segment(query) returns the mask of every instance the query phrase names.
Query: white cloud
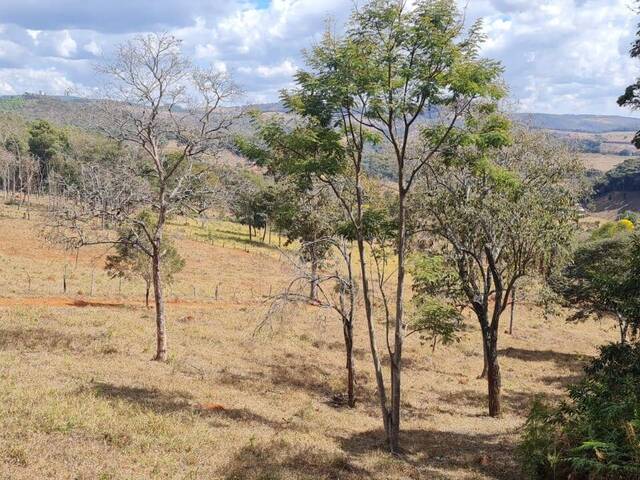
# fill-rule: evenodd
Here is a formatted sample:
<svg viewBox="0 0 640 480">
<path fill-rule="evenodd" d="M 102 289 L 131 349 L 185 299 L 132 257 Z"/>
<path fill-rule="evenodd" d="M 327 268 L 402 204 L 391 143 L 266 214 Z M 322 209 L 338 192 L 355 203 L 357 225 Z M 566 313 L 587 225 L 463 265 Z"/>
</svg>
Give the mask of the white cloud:
<svg viewBox="0 0 640 480">
<path fill-rule="evenodd" d="M 636 21 L 628 8 L 628 0 L 540 0 L 527 3 L 507 0 L 495 0 L 475 6 L 474 15 L 484 17 L 488 39 L 483 49 L 484 54 L 502 61 L 506 69 L 505 76 L 514 97 L 520 102 L 520 109 L 561 113 L 594 113 L 629 114 L 616 105 L 615 100 L 639 73 L 637 62 L 629 58 L 627 53 L 634 34 Z"/>
<path fill-rule="evenodd" d="M 247 92 L 247 101 L 274 101 L 281 88 L 289 86 L 297 67 L 303 65 L 301 50 L 320 38 L 328 15 L 332 15 L 339 30 L 352 8 L 352 2 L 343 0 L 274 0 L 266 7 L 258 8 L 253 0 L 230 0 L 211 9 L 211 0 L 186 0 L 178 5 L 167 0 L 154 0 L 157 8 L 147 17 L 133 15 L 153 0 L 131 1 L 113 0 L 107 8 L 96 0 L 59 0 L 67 6 L 67 15 L 51 16 L 51 10 L 30 8 L 24 0 L 0 0 L 0 15 L 7 23 L 0 26 L 0 75 L 2 91 L 24 91 L 26 84 L 44 85 L 38 88 L 52 93 L 68 83 L 80 88 L 92 88 L 97 82 L 89 63 L 102 53 L 108 55 L 115 45 L 137 32 L 162 29 L 171 31 L 184 40 L 184 50 L 199 64 L 207 64 L 234 75 Z M 457 0 L 469 22 L 483 16 L 487 39 L 482 54 L 501 61 L 506 69 L 505 78 L 520 109 L 532 111 L 629 114 L 615 105 L 615 99 L 640 73 L 640 62 L 630 59 L 627 52 L 634 35 L 636 20 L 628 7 L 631 0 L 463 0 Z M 10 72 L 30 72 L 23 80 Z"/>
<path fill-rule="evenodd" d="M 5 94 L 17 94 L 27 92 L 32 93 L 42 91 L 50 94 L 61 95 L 67 91 L 75 87 L 74 83 L 66 78 L 64 74 L 53 69 L 45 70 L 38 70 L 19 68 L 0 69 L 0 92 L 8 92 Z"/>
<path fill-rule="evenodd" d="M 77 44 L 66 29 L 61 34 L 61 39 L 60 39 L 56 49 L 59 54 L 63 57 L 69 57 L 75 53 L 77 48 Z"/>
<path fill-rule="evenodd" d="M 98 44 L 95 40 L 91 40 L 90 42 L 84 45 L 83 49 L 88 52 L 95 56 L 97 56 L 101 55 L 102 51 L 101 47 Z"/>
<path fill-rule="evenodd" d="M 194 56 L 198 59 L 208 59 L 215 58 L 219 53 L 218 49 L 213 45 L 209 43 L 203 45 L 200 44 L 195 46 L 195 52 Z"/>
<path fill-rule="evenodd" d="M 296 72 L 298 68 L 296 66 L 291 60 L 287 59 L 279 64 L 270 66 L 266 65 L 261 65 L 256 68 L 255 71 L 256 74 L 264 78 L 281 77 L 292 77 Z"/>
<path fill-rule="evenodd" d="M 31 37 L 36 45 L 37 45 L 38 41 L 38 38 L 41 32 L 40 30 L 36 30 L 26 29 L 27 34 Z"/>
</svg>

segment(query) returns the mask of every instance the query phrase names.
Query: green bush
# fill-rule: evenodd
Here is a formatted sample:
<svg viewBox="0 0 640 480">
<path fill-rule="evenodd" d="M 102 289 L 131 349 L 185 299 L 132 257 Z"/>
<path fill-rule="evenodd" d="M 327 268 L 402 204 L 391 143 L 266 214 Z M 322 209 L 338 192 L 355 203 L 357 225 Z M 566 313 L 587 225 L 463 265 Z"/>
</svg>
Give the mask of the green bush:
<svg viewBox="0 0 640 480">
<path fill-rule="evenodd" d="M 585 369 L 586 374 L 583 380 L 569 387 L 569 400 L 553 408 L 536 399 L 525 424 L 519 450 L 519 457 L 525 474 L 531 479 L 607 479 L 640 479 L 640 344 L 611 344 L 601 348 L 600 356 L 592 361 Z"/>
</svg>

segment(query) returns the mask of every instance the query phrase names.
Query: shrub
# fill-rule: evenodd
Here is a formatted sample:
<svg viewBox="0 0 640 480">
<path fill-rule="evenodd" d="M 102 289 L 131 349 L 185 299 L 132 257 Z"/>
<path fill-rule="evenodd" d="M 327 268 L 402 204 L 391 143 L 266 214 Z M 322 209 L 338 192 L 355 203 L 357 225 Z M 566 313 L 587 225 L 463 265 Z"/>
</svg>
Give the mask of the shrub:
<svg viewBox="0 0 640 480">
<path fill-rule="evenodd" d="M 623 218 L 614 222 L 605 222 L 591 233 L 591 240 L 599 240 L 612 238 L 621 233 L 633 231 L 635 227 L 634 222 L 628 218 Z"/>
<path fill-rule="evenodd" d="M 519 451 L 519 457 L 525 474 L 534 479 L 557 479 L 564 478 L 597 480 L 602 479 L 640 479 L 640 344 L 611 344 L 601 348 L 600 356 L 592 361 L 585 369 L 586 375 L 582 381 L 569 387 L 569 400 L 554 408 L 536 400 L 525 424 Z"/>
</svg>

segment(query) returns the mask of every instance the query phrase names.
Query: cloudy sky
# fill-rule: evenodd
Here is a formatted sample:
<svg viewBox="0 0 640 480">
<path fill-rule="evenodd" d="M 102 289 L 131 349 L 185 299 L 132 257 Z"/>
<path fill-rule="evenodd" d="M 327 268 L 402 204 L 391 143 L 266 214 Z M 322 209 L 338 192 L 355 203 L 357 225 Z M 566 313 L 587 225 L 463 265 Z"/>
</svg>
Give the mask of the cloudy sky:
<svg viewBox="0 0 640 480">
<path fill-rule="evenodd" d="M 290 85 L 292 75 L 301 64 L 300 51 L 317 39 L 328 15 L 341 25 L 351 9 L 352 0 L 0 0 L 0 95 L 42 91 L 48 94 L 61 94 L 69 90 L 90 94 L 98 83 L 93 66 L 118 43 L 137 33 L 153 31 L 170 31 L 184 40 L 185 51 L 200 64 L 211 63 L 232 73 L 245 90 L 247 103 L 273 101 L 277 96 L 277 90 Z M 482 16 L 488 38 L 482 53 L 502 62 L 506 70 L 505 76 L 517 109 L 530 112 L 629 114 L 616 106 L 615 99 L 640 72 L 640 62 L 631 60 L 627 54 L 638 20 L 632 10 L 633 0 L 460 0 L 470 21 Z"/>
</svg>

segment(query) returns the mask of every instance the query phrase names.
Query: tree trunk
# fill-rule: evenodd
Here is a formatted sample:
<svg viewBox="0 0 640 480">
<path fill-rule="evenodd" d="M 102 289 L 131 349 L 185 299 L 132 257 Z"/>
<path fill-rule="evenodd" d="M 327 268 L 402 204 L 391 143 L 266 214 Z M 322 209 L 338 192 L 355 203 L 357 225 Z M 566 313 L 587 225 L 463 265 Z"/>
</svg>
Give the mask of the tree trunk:
<svg viewBox="0 0 640 480">
<path fill-rule="evenodd" d="M 499 417 L 501 414 L 501 375 L 498 361 L 497 340 L 493 334 L 488 347 L 487 361 L 488 365 L 487 371 L 488 389 L 488 393 L 489 415 L 492 417 Z"/>
<path fill-rule="evenodd" d="M 347 382 L 347 388 L 348 406 L 352 408 L 355 407 L 356 402 L 355 395 L 355 365 L 353 349 L 353 326 L 352 322 L 344 321 L 343 326 L 346 354 Z"/>
<path fill-rule="evenodd" d="M 252 241 L 252 228 L 250 224 L 248 225 L 249 229 L 249 240 Z"/>
<path fill-rule="evenodd" d="M 157 343 L 157 351 L 154 360 L 159 361 L 166 361 L 167 357 L 166 320 L 165 322 L 164 302 L 161 279 L 161 275 L 160 242 L 158 240 L 158 245 L 153 245 L 152 267 L 155 305 L 156 309 Z"/>
<path fill-rule="evenodd" d="M 317 301 L 317 293 L 318 273 L 317 275 L 318 267 L 318 261 L 315 252 L 312 252 L 311 267 L 311 275 L 309 297 L 309 301 Z"/>
<path fill-rule="evenodd" d="M 147 278 L 147 280 L 145 280 L 145 305 L 148 310 L 149 308 L 150 288 L 150 282 Z"/>
<path fill-rule="evenodd" d="M 483 369 L 481 373 L 477 378 L 477 379 L 481 379 L 486 378 L 487 374 L 488 365 L 487 356 L 487 349 L 485 343 L 483 339 Z"/>
<path fill-rule="evenodd" d="M 620 342 L 623 346 L 626 342 L 627 340 L 627 335 L 629 324 L 621 315 L 617 315 L 618 319 L 619 328 L 620 334 Z"/>
<path fill-rule="evenodd" d="M 390 430 L 390 416 L 387 404 L 387 400 L 381 361 L 380 360 L 376 337 L 371 296 L 366 269 L 366 263 L 367 259 L 364 241 L 359 231 L 357 241 L 362 283 L 363 294 L 370 346 L 374 368 L 380 406 L 386 438 L 389 440 Z M 361 193 L 358 190 L 358 206 L 362 206 Z M 359 220 L 362 218 L 359 214 Z"/>
<path fill-rule="evenodd" d="M 514 285 L 511 291 L 511 298 L 510 313 L 509 334 L 510 335 L 512 335 L 513 331 L 513 325 L 515 313 L 515 303 L 516 289 L 515 285 Z"/>
<path fill-rule="evenodd" d="M 389 438 L 389 446 L 392 453 L 397 453 L 399 448 L 401 389 L 402 355 L 405 334 L 404 315 L 404 293 L 406 229 L 405 220 L 406 214 L 403 176 L 400 171 L 399 180 L 398 234 L 397 257 L 398 261 L 397 272 L 396 303 L 394 346 L 393 354 L 391 360 L 391 380 L 392 384 L 391 409 L 391 426 Z"/>
</svg>

